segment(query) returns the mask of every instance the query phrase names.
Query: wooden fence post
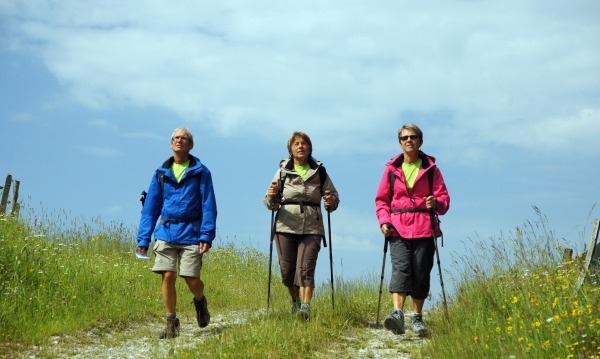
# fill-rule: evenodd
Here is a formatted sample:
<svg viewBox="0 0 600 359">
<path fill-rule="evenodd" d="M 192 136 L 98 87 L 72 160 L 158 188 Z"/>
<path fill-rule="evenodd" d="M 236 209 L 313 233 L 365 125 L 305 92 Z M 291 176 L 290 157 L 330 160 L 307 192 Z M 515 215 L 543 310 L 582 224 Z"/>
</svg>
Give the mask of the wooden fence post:
<svg viewBox="0 0 600 359">
<path fill-rule="evenodd" d="M 15 185 L 13 189 L 13 197 L 11 205 L 11 216 L 14 218 L 18 218 L 19 212 L 19 205 L 18 200 L 19 192 L 18 194 L 19 189 L 20 181 L 15 180 Z"/>
<path fill-rule="evenodd" d="M 595 222 L 594 228 L 592 232 L 590 243 L 584 264 L 584 266 L 581 271 L 578 281 L 575 288 L 575 293 L 578 292 L 581 287 L 582 286 L 590 266 L 596 249 L 596 243 L 598 239 L 598 235 L 600 230 L 600 219 L 596 219 Z"/>
<path fill-rule="evenodd" d="M 3 190 L 2 196 L 0 204 L 0 217 L 5 215 L 8 200 L 9 190 L 11 186 L 12 181 L 12 177 L 9 173 L 6 178 L 5 184 Z"/>
</svg>

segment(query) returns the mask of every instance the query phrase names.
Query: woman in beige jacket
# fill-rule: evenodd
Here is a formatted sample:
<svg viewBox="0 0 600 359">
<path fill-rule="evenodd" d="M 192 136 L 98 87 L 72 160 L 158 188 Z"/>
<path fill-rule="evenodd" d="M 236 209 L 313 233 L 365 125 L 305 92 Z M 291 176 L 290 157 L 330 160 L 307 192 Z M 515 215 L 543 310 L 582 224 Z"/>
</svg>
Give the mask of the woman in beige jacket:
<svg viewBox="0 0 600 359">
<path fill-rule="evenodd" d="M 312 158 L 312 144 L 308 135 L 301 132 L 295 132 L 290 136 L 287 147 L 290 157 L 281 161 L 280 166 L 271 182 L 264 200 L 266 207 L 270 210 L 278 210 L 275 219 L 274 230 L 283 284 L 288 288 L 292 301 L 292 313 L 299 311 L 303 318 L 308 319 L 310 315 L 310 303 L 315 285 L 314 277 L 317 259 L 321 241 L 325 238 L 324 234 L 323 215 L 321 211 L 321 198 L 323 198 L 326 210 L 333 211 L 337 208 L 339 201 L 338 193 L 321 163 Z"/>
</svg>

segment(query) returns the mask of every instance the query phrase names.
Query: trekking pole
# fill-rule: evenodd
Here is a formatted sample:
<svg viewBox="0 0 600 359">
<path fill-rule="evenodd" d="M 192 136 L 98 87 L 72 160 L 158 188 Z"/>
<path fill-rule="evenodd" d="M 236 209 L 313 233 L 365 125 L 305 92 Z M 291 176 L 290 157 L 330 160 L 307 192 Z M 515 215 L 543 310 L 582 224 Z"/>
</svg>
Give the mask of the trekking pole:
<svg viewBox="0 0 600 359">
<path fill-rule="evenodd" d="M 437 261 L 440 280 L 442 291 L 443 298 L 443 302 L 444 306 L 446 319 L 449 321 L 449 317 L 447 304 L 446 297 L 443 280 L 441 267 L 439 253 L 437 243 L 437 238 L 434 237 L 435 243 L 435 249 Z"/>
<path fill-rule="evenodd" d="M 449 317 L 447 304 L 445 291 L 442 274 L 440 259 L 435 230 L 435 218 L 434 220 L 435 213 L 430 209 L 431 227 L 432 233 L 434 240 L 436 257 L 437 261 L 438 269 L 440 280 L 443 298 L 443 304 L 444 306 L 446 319 L 449 321 Z"/>
<path fill-rule="evenodd" d="M 326 207 L 327 213 L 328 227 L 329 245 L 329 249 L 330 269 L 331 291 L 332 309 L 334 309 L 334 282 L 333 267 L 332 250 L 332 246 L 331 227 L 330 210 Z M 325 195 L 329 195 L 330 191 L 326 190 L 328 191 L 324 191 Z"/>
<path fill-rule="evenodd" d="M 384 245 L 383 258 L 381 276 L 379 291 L 379 296 L 377 314 L 376 326 L 379 327 L 380 308 L 381 304 L 382 290 L 383 283 L 385 270 L 386 255 L 388 246 L 388 240 L 387 236 L 384 240 Z"/>
<path fill-rule="evenodd" d="M 275 202 L 271 211 L 271 219 L 270 240 L 269 259 L 268 280 L 267 303 L 267 314 L 269 313 L 270 305 L 271 286 L 272 268 L 273 245 L 274 235 L 274 230 Z"/>
</svg>

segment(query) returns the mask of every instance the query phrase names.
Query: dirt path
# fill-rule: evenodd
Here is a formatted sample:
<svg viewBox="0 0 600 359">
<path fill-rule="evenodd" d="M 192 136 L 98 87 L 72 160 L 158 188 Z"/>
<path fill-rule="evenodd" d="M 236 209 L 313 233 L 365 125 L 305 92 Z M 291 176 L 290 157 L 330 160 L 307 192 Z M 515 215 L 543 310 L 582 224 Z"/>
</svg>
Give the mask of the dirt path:
<svg viewBox="0 0 600 359">
<path fill-rule="evenodd" d="M 198 328 L 194 318 L 180 318 L 182 322 L 181 336 L 173 340 L 159 340 L 156 335 L 165 328 L 162 322 L 156 322 L 133 326 L 120 331 L 96 329 L 71 335 L 56 336 L 50 337 L 47 344 L 21 350 L 18 356 L 11 354 L 10 358 L 25 358 L 29 359 L 48 358 L 86 358 L 102 359 L 117 358 L 121 359 L 138 358 L 160 358 L 175 354 L 180 350 L 193 347 L 206 338 L 217 334 L 231 326 L 243 323 L 244 313 L 238 312 L 230 312 L 225 315 L 214 315 L 211 319 L 211 324 L 206 328 Z M 409 352 L 422 345 L 429 339 L 423 339 L 413 335 L 409 330 L 406 335 L 398 336 L 383 329 L 365 327 L 353 335 L 340 338 L 340 341 L 327 351 L 313 354 L 315 358 L 325 359 L 342 358 L 354 359 L 373 358 L 389 358 L 410 359 Z"/>
</svg>

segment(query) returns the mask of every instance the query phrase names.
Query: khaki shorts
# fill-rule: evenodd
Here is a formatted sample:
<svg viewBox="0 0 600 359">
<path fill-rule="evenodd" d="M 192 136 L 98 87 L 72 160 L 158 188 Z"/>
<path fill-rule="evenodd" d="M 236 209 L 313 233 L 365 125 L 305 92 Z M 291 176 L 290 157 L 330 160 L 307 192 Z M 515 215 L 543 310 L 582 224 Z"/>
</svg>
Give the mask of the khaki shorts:
<svg viewBox="0 0 600 359">
<path fill-rule="evenodd" d="M 152 269 L 153 272 L 161 273 L 167 271 L 178 272 L 180 277 L 195 277 L 199 278 L 202 266 L 202 256 L 199 252 L 199 245 L 181 245 L 173 244 L 160 240 L 156 240 L 153 249 L 155 256 L 155 263 Z"/>
</svg>

